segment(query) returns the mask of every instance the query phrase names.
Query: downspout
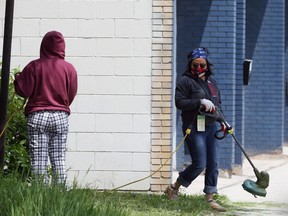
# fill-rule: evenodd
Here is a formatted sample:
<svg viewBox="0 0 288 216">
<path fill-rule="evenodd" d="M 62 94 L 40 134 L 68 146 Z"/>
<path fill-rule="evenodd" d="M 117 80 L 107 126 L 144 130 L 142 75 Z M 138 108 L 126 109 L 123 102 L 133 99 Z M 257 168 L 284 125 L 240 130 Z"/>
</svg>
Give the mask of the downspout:
<svg viewBox="0 0 288 216">
<path fill-rule="evenodd" d="M 1 78 L 0 93 L 0 132 L 2 132 L 5 126 L 7 119 L 7 113 L 8 97 L 9 77 L 10 71 L 11 49 L 12 35 L 13 23 L 14 1 L 15 0 L 6 0 L 5 22 L 4 31 L 3 49 L 2 62 Z M 0 138 L 0 170 L 3 171 L 4 165 L 5 145 L 5 130 Z"/>
</svg>

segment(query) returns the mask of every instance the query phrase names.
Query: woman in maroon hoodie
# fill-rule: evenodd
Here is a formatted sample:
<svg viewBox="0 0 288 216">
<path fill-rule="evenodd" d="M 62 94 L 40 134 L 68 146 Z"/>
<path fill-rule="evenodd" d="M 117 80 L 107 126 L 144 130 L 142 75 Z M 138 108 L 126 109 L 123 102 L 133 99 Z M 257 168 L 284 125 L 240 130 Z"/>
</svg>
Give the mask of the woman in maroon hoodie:
<svg viewBox="0 0 288 216">
<path fill-rule="evenodd" d="M 68 130 L 68 117 L 70 113 L 70 106 L 77 92 L 77 74 L 73 65 L 65 61 L 65 42 L 62 34 L 55 31 L 51 31 L 46 34 L 42 40 L 40 51 L 40 58 L 32 61 L 26 66 L 21 73 L 16 74 L 14 83 L 17 94 L 25 98 L 29 98 L 25 110 L 25 114 L 27 117 L 27 121 L 31 167 L 32 174 L 43 176 L 45 181 L 48 182 L 47 173 L 47 169 L 48 155 L 51 163 L 53 174 L 53 180 L 59 183 L 64 183 L 66 178 L 65 161 L 65 153 Z"/>
</svg>

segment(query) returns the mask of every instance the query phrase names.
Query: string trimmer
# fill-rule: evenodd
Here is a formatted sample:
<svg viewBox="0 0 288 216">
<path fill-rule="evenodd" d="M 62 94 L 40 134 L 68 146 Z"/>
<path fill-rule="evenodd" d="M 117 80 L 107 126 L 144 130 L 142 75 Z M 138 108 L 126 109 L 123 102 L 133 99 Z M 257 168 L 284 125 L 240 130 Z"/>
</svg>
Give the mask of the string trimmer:
<svg viewBox="0 0 288 216">
<path fill-rule="evenodd" d="M 215 112 L 211 113 L 210 113 L 204 111 L 203 113 L 203 109 L 200 108 L 200 113 L 203 115 L 215 118 L 222 125 L 223 123 L 226 127 L 226 128 L 223 132 L 222 128 L 215 133 L 215 137 L 218 139 L 222 139 L 225 138 L 228 133 L 232 136 L 234 140 L 241 150 L 245 156 L 252 167 L 256 177 L 257 177 L 257 181 L 256 182 L 252 180 L 248 179 L 244 181 L 242 185 L 243 189 L 252 194 L 256 197 L 256 195 L 265 197 L 267 193 L 265 189 L 269 186 L 269 174 L 265 171 L 263 171 L 259 172 L 257 168 L 256 168 L 243 148 L 235 136 L 233 132 L 233 128 L 228 124 L 223 115 L 221 111 L 218 107 L 215 107 Z M 222 137 L 219 133 L 223 133 Z"/>
</svg>

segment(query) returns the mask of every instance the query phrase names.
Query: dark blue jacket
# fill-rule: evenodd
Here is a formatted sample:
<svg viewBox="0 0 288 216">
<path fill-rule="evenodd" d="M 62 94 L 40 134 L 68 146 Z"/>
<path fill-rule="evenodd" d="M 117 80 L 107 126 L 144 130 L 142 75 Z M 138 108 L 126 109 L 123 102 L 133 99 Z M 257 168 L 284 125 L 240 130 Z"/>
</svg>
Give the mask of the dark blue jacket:
<svg viewBox="0 0 288 216">
<path fill-rule="evenodd" d="M 175 101 L 176 107 L 182 111 L 181 116 L 182 116 L 182 120 L 184 124 L 192 124 L 190 123 L 196 124 L 196 117 L 199 113 L 199 109 L 201 104 L 201 99 L 206 99 L 211 100 L 213 104 L 221 109 L 221 102 L 220 91 L 217 84 L 216 80 L 209 76 L 204 80 L 200 79 L 202 78 L 194 77 L 191 73 L 185 72 L 177 84 L 175 94 Z M 206 117 L 206 126 L 208 126 L 215 122 L 215 119 L 211 117 Z M 212 86 L 213 92 L 211 91 L 211 87 L 209 87 L 209 82 Z"/>
</svg>

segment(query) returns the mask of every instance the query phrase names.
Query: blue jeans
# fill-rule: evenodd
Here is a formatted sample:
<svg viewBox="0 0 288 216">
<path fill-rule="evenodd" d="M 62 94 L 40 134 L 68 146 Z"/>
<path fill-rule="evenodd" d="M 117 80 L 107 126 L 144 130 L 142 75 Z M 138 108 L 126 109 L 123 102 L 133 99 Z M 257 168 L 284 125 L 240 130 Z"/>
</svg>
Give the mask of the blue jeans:
<svg viewBox="0 0 288 216">
<path fill-rule="evenodd" d="M 196 126 L 192 126 L 191 134 L 187 137 L 185 141 L 192 159 L 192 164 L 187 167 L 184 171 L 180 172 L 177 180 L 182 186 L 187 187 L 192 183 L 192 181 L 198 177 L 204 169 L 206 169 L 205 174 L 205 186 L 203 192 L 209 194 L 217 193 L 218 170 L 219 156 L 219 145 L 217 140 L 214 135 L 217 130 L 217 125 L 215 121 L 211 126 L 205 127 L 205 132 L 197 132 Z M 187 125 L 183 125 L 183 129 L 184 135 L 187 128 Z"/>
</svg>

